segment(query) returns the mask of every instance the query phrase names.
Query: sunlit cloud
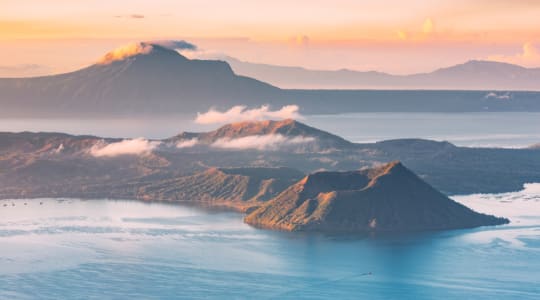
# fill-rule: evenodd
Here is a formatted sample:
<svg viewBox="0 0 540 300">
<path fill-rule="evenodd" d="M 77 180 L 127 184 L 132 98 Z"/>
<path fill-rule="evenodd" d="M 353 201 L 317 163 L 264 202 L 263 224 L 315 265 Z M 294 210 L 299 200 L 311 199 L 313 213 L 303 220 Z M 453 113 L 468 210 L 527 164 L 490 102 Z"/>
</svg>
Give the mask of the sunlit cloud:
<svg viewBox="0 0 540 300">
<path fill-rule="evenodd" d="M 211 144 L 212 147 L 226 149 L 239 149 L 243 150 L 248 149 L 265 150 L 274 151 L 284 147 L 303 144 L 312 142 L 316 139 L 312 137 L 289 137 L 279 134 L 270 134 L 266 135 L 254 135 L 231 139 L 229 138 L 222 138 Z"/>
<path fill-rule="evenodd" d="M 131 57 L 138 55 L 145 54 L 149 54 L 153 50 L 153 46 L 151 44 L 140 42 L 142 43 L 135 43 L 120 47 L 113 50 L 108 53 L 98 61 L 99 64 L 109 64 L 115 61 L 119 61 Z"/>
<path fill-rule="evenodd" d="M 143 55 L 151 53 L 155 46 L 159 46 L 167 48 L 174 50 L 197 50 L 196 45 L 190 43 L 183 40 L 161 40 L 157 41 L 153 41 L 134 43 L 119 47 L 109 52 L 99 60 L 98 64 L 109 64 L 115 61 L 119 61 L 135 56 L 139 55 Z"/>
<path fill-rule="evenodd" d="M 425 34 L 430 34 L 434 32 L 435 31 L 434 24 L 433 20 L 431 18 L 427 18 L 424 22 L 422 26 L 422 32 Z"/>
<path fill-rule="evenodd" d="M 116 15 L 113 17 L 118 18 L 122 18 L 139 19 L 144 19 L 145 17 L 145 15 L 139 14 L 131 14 L 127 15 Z"/>
<path fill-rule="evenodd" d="M 150 141 L 146 139 L 142 138 L 137 138 L 135 139 L 128 139 L 113 143 L 107 144 L 103 142 L 95 145 L 91 148 L 89 152 L 92 156 L 97 157 L 113 157 L 121 155 L 140 155 L 147 154 L 151 152 L 160 145 L 160 142 L 154 141 Z"/>
<path fill-rule="evenodd" d="M 212 109 L 205 113 L 198 113 L 195 122 L 199 124 L 219 124 L 246 121 L 253 121 L 273 119 L 303 119 L 302 115 L 299 112 L 299 106 L 295 105 L 287 105 L 278 110 L 272 111 L 268 105 L 264 105 L 258 108 L 248 109 L 247 106 L 241 105 L 237 105 L 226 111 L 220 111 Z"/>
<path fill-rule="evenodd" d="M 176 145 L 176 147 L 181 149 L 184 148 L 189 148 L 193 147 L 197 145 L 199 141 L 198 138 L 192 138 L 194 139 L 183 140 L 179 141 Z"/>
<path fill-rule="evenodd" d="M 488 60 L 503 62 L 525 66 L 540 66 L 540 51 L 532 42 L 528 42 L 522 45 L 522 51 L 513 55 L 492 55 L 488 57 Z"/>
<path fill-rule="evenodd" d="M 398 30 L 396 33 L 398 38 L 401 40 L 405 40 L 409 37 L 408 36 L 406 32 L 402 30 Z"/>
<path fill-rule="evenodd" d="M 295 44 L 296 45 L 302 47 L 308 47 L 310 43 L 310 38 L 306 35 L 298 35 L 300 36 L 296 36 L 293 40 Z"/>
</svg>

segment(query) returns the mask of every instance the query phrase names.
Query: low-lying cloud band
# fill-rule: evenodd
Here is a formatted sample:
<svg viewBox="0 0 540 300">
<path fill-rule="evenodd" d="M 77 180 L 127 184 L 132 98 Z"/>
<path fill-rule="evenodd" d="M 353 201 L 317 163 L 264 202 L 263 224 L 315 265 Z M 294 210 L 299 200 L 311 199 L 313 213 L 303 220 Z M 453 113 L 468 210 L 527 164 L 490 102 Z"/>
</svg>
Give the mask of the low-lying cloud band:
<svg viewBox="0 0 540 300">
<path fill-rule="evenodd" d="M 158 146 L 161 144 L 157 141 L 150 141 L 143 138 L 137 138 L 135 139 L 128 139 L 108 144 L 100 143 L 95 145 L 91 148 L 89 152 L 92 156 L 97 157 L 113 157 L 121 155 L 137 155 L 148 154 Z"/>
<path fill-rule="evenodd" d="M 258 108 L 249 109 L 244 105 L 237 105 L 225 111 L 220 111 L 212 109 L 204 113 L 198 113 L 195 122 L 199 124 L 221 124 L 245 121 L 256 121 L 272 119 L 303 119 L 302 115 L 299 112 L 299 106 L 295 105 L 287 105 L 282 107 L 281 109 L 272 111 L 268 105 L 264 105 Z"/>
</svg>

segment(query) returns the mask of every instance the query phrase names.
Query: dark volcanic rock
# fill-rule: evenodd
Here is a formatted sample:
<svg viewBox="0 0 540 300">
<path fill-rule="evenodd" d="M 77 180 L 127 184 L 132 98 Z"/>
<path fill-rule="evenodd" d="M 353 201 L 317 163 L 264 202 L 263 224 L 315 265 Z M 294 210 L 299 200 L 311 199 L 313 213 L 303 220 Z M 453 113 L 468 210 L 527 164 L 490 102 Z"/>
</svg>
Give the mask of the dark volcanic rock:
<svg viewBox="0 0 540 300">
<path fill-rule="evenodd" d="M 399 162 L 393 162 L 377 168 L 346 172 L 320 172 L 309 175 L 245 217 L 245 222 L 254 226 L 272 229 L 295 231 L 369 232 L 413 231 L 455 229 L 509 223 L 506 219 L 478 213 L 450 199 L 427 184 Z"/>
</svg>

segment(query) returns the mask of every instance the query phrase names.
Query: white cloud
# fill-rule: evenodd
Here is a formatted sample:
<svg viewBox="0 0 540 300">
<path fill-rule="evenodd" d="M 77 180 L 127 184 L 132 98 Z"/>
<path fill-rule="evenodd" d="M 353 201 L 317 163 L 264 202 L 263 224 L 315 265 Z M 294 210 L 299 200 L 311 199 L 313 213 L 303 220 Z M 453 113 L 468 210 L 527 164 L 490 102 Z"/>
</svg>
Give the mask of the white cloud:
<svg viewBox="0 0 540 300">
<path fill-rule="evenodd" d="M 498 94 L 494 92 L 491 92 L 485 95 L 486 100 L 487 99 L 493 98 L 494 99 L 505 100 L 509 100 L 513 97 L 512 96 L 509 92 L 505 93 Z"/>
<path fill-rule="evenodd" d="M 228 110 L 223 112 L 212 109 L 205 113 L 198 113 L 195 122 L 201 124 L 232 123 L 230 122 L 248 121 L 272 119 L 300 119 L 304 118 L 299 113 L 299 107 L 296 105 L 287 105 L 276 111 L 271 111 L 268 105 L 264 105 L 259 108 L 247 109 L 247 106 L 241 105 L 237 105 Z"/>
<path fill-rule="evenodd" d="M 176 145 L 177 148 L 188 148 L 193 147 L 199 143 L 198 138 L 194 138 L 187 140 L 183 140 L 179 141 Z"/>
<path fill-rule="evenodd" d="M 220 138 L 211 145 L 213 147 L 227 149 L 245 149 L 268 150 L 277 150 L 282 147 L 293 145 L 297 145 L 312 142 L 316 139 L 312 137 L 302 137 L 302 136 L 290 138 L 280 134 L 270 134 L 268 135 L 255 135 L 232 139 L 228 138 Z"/>
<path fill-rule="evenodd" d="M 143 138 L 138 138 L 134 139 L 129 139 L 118 142 L 108 144 L 102 143 L 97 144 L 92 147 L 89 152 L 92 155 L 96 157 L 112 157 L 122 155 L 138 155 L 150 153 L 154 149 L 159 146 L 160 142 L 154 141 L 150 141 Z"/>
<path fill-rule="evenodd" d="M 523 66 L 532 67 L 540 66 L 540 51 L 532 42 L 528 42 L 522 45 L 522 51 L 513 55 L 494 55 L 488 56 L 488 60 L 508 63 L 515 64 Z"/>
</svg>

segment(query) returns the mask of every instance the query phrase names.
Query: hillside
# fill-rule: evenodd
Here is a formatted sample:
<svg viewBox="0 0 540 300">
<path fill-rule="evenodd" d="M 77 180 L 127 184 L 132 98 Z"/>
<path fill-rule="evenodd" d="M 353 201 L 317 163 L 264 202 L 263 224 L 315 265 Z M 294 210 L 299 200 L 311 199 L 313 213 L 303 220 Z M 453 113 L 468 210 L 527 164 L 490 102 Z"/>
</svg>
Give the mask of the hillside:
<svg viewBox="0 0 540 300">
<path fill-rule="evenodd" d="M 375 168 L 349 172 L 320 172 L 309 175 L 245 217 L 245 222 L 258 227 L 294 231 L 382 232 L 397 231 L 413 231 L 470 228 L 480 226 L 506 224 L 509 220 L 477 213 L 443 195 L 418 177 L 399 162 L 394 162 Z"/>
<path fill-rule="evenodd" d="M 193 175 L 163 180 L 138 188 L 137 198 L 148 200 L 155 200 L 193 203 L 198 205 L 214 207 L 227 207 L 242 211 L 257 205 L 274 197 L 293 183 L 305 175 L 294 169 L 280 167 L 282 168 L 213 168 Z"/>
<path fill-rule="evenodd" d="M 221 127 L 213 131 L 202 133 L 198 133 L 184 132 L 168 140 L 179 145 L 189 145 L 186 143 L 193 143 L 189 146 L 212 146 L 215 148 L 220 148 L 241 149 L 252 148 L 263 150 L 291 150 L 313 152 L 337 150 L 343 150 L 354 148 L 354 144 L 338 136 L 329 133 L 306 125 L 300 122 L 290 119 L 275 121 L 270 120 L 262 121 L 250 121 L 228 124 Z"/>
<path fill-rule="evenodd" d="M 126 115 L 146 113 L 163 113 L 207 110 L 210 106 L 227 107 L 253 99 L 259 99 L 264 103 L 267 95 L 279 90 L 271 86 L 250 78 L 235 75 L 227 63 L 213 60 L 189 60 L 175 51 L 155 44 L 140 43 L 115 49 L 98 60 L 95 64 L 73 72 L 64 74 L 31 78 L 8 78 L 0 79 L 0 102 L 4 112 L 13 115 L 64 115 L 69 112 L 78 115 L 108 115 L 115 114 Z"/>
<path fill-rule="evenodd" d="M 403 139 L 363 144 L 355 144 L 331 134 L 292 120 L 275 121 L 247 122 L 226 125 L 214 131 L 203 133 L 186 133 L 163 140 L 105 138 L 90 136 L 77 136 L 59 133 L 0 133 L 0 197 L 46 197 L 58 195 L 80 197 L 132 197 L 137 194 L 138 188 L 163 181 L 196 174 L 212 169 L 286 167 L 298 170 L 305 174 L 323 170 L 330 171 L 355 170 L 394 160 L 400 160 L 424 180 L 446 195 L 481 193 L 497 193 L 521 190 L 524 183 L 540 182 L 540 158 L 537 148 L 510 149 L 457 147 L 451 143 L 418 139 Z"/>
</svg>

